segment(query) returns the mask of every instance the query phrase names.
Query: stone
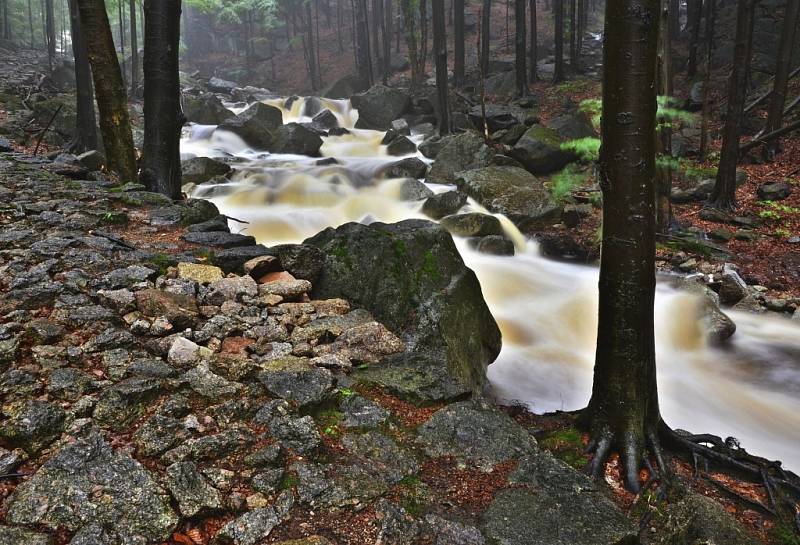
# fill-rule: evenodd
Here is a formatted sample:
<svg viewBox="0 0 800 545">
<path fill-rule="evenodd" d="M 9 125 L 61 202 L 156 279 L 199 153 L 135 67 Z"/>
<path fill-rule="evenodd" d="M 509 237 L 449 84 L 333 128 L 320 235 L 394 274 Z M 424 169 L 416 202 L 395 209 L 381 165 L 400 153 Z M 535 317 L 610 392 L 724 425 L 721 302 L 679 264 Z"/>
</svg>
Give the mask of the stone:
<svg viewBox="0 0 800 545">
<path fill-rule="evenodd" d="M 16 403 L 2 407 L 3 422 L 0 426 L 0 437 L 8 446 L 21 448 L 32 455 L 37 453 L 47 446 L 60 436 L 65 427 L 67 415 L 61 407 L 53 403 L 39 400 L 28 400 L 30 401 Z"/>
<path fill-rule="evenodd" d="M 146 289 L 135 293 L 138 310 L 145 316 L 156 318 L 163 317 L 177 328 L 182 329 L 193 327 L 197 320 L 199 312 L 196 299 L 191 296 L 154 289 Z"/>
<path fill-rule="evenodd" d="M 387 420 L 390 415 L 389 411 L 376 403 L 359 395 L 350 395 L 343 398 L 339 404 L 339 408 L 343 414 L 341 425 L 347 428 L 376 428 Z"/>
<path fill-rule="evenodd" d="M 206 295 L 205 300 L 207 304 L 218 306 L 227 301 L 236 301 L 245 296 L 250 297 L 254 297 L 258 294 L 259 290 L 258 286 L 253 278 L 249 276 L 242 276 L 240 277 L 229 277 L 214 281 L 209 286 L 211 291 Z"/>
<path fill-rule="evenodd" d="M 399 188 L 401 201 L 418 201 L 426 199 L 434 195 L 433 191 L 427 187 L 424 183 L 412 178 L 410 178 L 402 181 Z"/>
<path fill-rule="evenodd" d="M 291 492 L 285 492 L 278 500 L 275 507 L 269 507 L 254 509 L 238 517 L 221 528 L 214 538 L 214 543 L 231 543 L 235 545 L 256 545 L 268 537 L 271 532 L 286 516 L 293 503 Z"/>
<path fill-rule="evenodd" d="M 494 153 L 486 144 L 483 137 L 476 132 L 469 131 L 458 135 L 441 138 L 441 148 L 437 154 L 429 173 L 428 181 L 435 183 L 452 183 L 455 179 L 458 172 L 489 166 L 488 165 Z"/>
<path fill-rule="evenodd" d="M 34 532 L 21 528 L 17 528 L 0 525 L 0 545 L 53 545 L 54 541 L 49 535 Z"/>
<path fill-rule="evenodd" d="M 117 290 L 99 290 L 97 294 L 103 304 L 111 307 L 121 314 L 125 314 L 135 309 L 136 307 L 136 299 L 134 293 L 127 289 L 121 289 Z"/>
<path fill-rule="evenodd" d="M 339 78 L 332 83 L 323 90 L 321 96 L 328 98 L 339 99 L 345 99 L 350 97 L 355 93 L 361 92 L 368 88 L 368 84 L 364 82 L 356 75 L 350 74 Z"/>
<path fill-rule="evenodd" d="M 170 364 L 180 368 L 190 366 L 205 357 L 209 357 L 212 353 L 208 348 L 202 347 L 190 340 L 183 337 L 175 337 L 169 349 L 167 358 Z"/>
<path fill-rule="evenodd" d="M 401 156 L 415 153 L 417 149 L 416 144 L 405 136 L 398 136 L 389 143 L 387 147 L 387 154 L 395 156 Z"/>
<path fill-rule="evenodd" d="M 254 258 L 244 263 L 243 268 L 244 273 L 257 280 L 261 278 L 268 273 L 280 271 L 281 267 L 279 259 L 276 256 L 268 255 Z"/>
<path fill-rule="evenodd" d="M 269 254 L 278 258 L 281 268 L 289 273 L 297 279 L 306 280 L 313 284 L 321 273 L 324 262 L 324 256 L 316 247 L 303 244 L 284 244 L 273 246 L 269 250 Z"/>
<path fill-rule="evenodd" d="M 385 131 L 391 128 L 391 123 L 405 112 L 410 103 L 408 91 L 378 84 L 361 93 L 353 95 L 350 99 L 353 108 L 357 109 L 359 116 L 355 126 L 359 128 Z"/>
<path fill-rule="evenodd" d="M 238 87 L 236 83 L 231 81 L 216 77 L 211 77 L 207 84 L 208 89 L 213 92 L 218 93 L 223 93 L 228 94 L 232 93 L 234 89 Z"/>
<path fill-rule="evenodd" d="M 231 167 L 226 163 L 206 157 L 195 157 L 190 159 L 181 161 L 181 180 L 183 184 L 190 183 L 199 185 L 204 183 L 217 176 L 225 176 L 231 171 Z"/>
<path fill-rule="evenodd" d="M 417 179 L 424 178 L 428 169 L 428 165 L 417 157 L 408 157 L 390 164 L 383 172 L 384 176 L 388 178 L 412 178 Z"/>
<path fill-rule="evenodd" d="M 479 252 L 491 255 L 502 256 L 511 256 L 515 255 L 515 247 L 513 242 L 504 236 L 492 235 L 469 239 L 470 246 Z"/>
<path fill-rule="evenodd" d="M 377 322 L 370 322 L 347 329 L 333 343 L 320 345 L 314 348 L 314 355 L 338 355 L 359 364 L 379 363 L 384 357 L 402 352 L 405 348 L 404 343 L 383 325 Z"/>
<path fill-rule="evenodd" d="M 103 391 L 98 401 L 93 415 L 96 422 L 102 426 L 106 426 L 115 431 L 119 431 L 129 426 L 146 411 L 147 407 L 163 390 L 162 383 L 158 379 L 134 377 L 119 382 Z"/>
<path fill-rule="evenodd" d="M 191 263 L 178 263 L 177 268 L 178 274 L 178 278 L 193 281 L 202 284 L 208 284 L 214 282 L 223 278 L 223 273 L 221 269 L 215 266 Z"/>
<path fill-rule="evenodd" d="M 485 367 L 496 358 L 501 346 L 500 332 L 484 300 L 476 276 L 465 265 L 450 235 L 443 227 L 424 220 L 409 220 L 394 224 L 373 223 L 369 225 L 350 223 L 335 229 L 329 228 L 304 242 L 317 247 L 325 253 L 325 267 L 312 292 L 315 298 L 343 298 L 355 306 L 364 308 L 411 348 L 391 370 L 395 377 L 409 373 L 442 380 L 442 389 L 459 384 L 468 389 L 480 390 L 485 381 Z M 372 286 L 370 290 L 363 290 L 364 285 Z"/>
<path fill-rule="evenodd" d="M 439 410 L 425 423 L 418 430 L 419 438 L 428 456 L 453 456 L 460 460 L 472 460 L 482 467 L 490 468 L 499 463 L 520 457 L 535 451 L 537 447 L 535 438 L 507 415 L 483 402 L 466 401 L 452 404 Z"/>
<path fill-rule="evenodd" d="M 258 286 L 258 291 L 259 295 L 276 295 L 287 301 L 297 300 L 307 293 L 311 291 L 312 286 L 310 282 L 306 280 L 297 280 L 292 277 L 288 278 L 278 278 L 271 280 L 269 275 L 261 279 L 263 283 Z M 274 274 L 287 274 L 285 273 L 271 273 Z"/>
<path fill-rule="evenodd" d="M 200 395 L 208 398 L 219 399 L 234 396 L 243 388 L 242 384 L 226 380 L 222 377 L 211 372 L 207 362 L 202 362 L 194 368 L 186 372 L 183 376 L 183 380 L 187 381 L 191 389 Z"/>
<path fill-rule="evenodd" d="M 138 462 L 123 452 L 114 450 L 94 431 L 85 436 L 63 447 L 30 478 L 20 484 L 8 500 L 6 520 L 14 524 L 39 524 L 51 529 L 64 528 L 75 531 L 89 524 L 103 525 L 117 533 L 122 543 L 143 544 L 167 540 L 179 520 L 170 507 L 166 494 L 160 489 L 148 471 Z"/>
<path fill-rule="evenodd" d="M 181 236 L 182 239 L 190 243 L 219 248 L 224 248 L 245 247 L 254 245 L 256 241 L 254 237 L 237 233 L 221 232 L 211 231 L 213 232 L 188 232 Z"/>
<path fill-rule="evenodd" d="M 759 185 L 757 190 L 758 199 L 772 201 L 783 200 L 789 197 L 791 193 L 791 188 L 788 183 L 772 181 L 774 182 L 767 182 Z"/>
<path fill-rule="evenodd" d="M 282 445 L 301 455 L 312 453 L 318 449 L 321 444 L 321 439 L 316 424 L 311 416 L 305 416 L 297 418 L 290 416 L 278 416 L 270 421 L 270 434 L 280 441 Z"/>
<path fill-rule="evenodd" d="M 77 156 L 78 162 L 89 171 L 100 171 L 106 163 L 106 158 L 102 153 L 96 150 L 89 150 Z"/>
<path fill-rule="evenodd" d="M 133 435 L 133 441 L 140 456 L 148 457 L 157 456 L 189 439 L 191 435 L 181 421 L 166 415 L 156 414 L 146 420 Z"/>
<path fill-rule="evenodd" d="M 447 140 L 442 140 L 441 136 L 435 135 L 427 137 L 418 147 L 418 149 L 422 155 L 429 159 L 436 159 L 438 154 L 447 142 Z"/>
<path fill-rule="evenodd" d="M 523 164 L 526 170 L 535 175 L 544 175 L 557 172 L 578 158 L 572 151 L 562 149 L 561 145 L 563 140 L 555 130 L 539 125 L 534 125 L 521 137 L 512 149 L 509 155 Z"/>
<path fill-rule="evenodd" d="M 477 528 L 446 519 L 433 514 L 425 516 L 425 521 L 432 531 L 435 537 L 432 545 L 485 545 L 485 540 L 483 536 Z"/>
<path fill-rule="evenodd" d="M 318 132 L 307 127 L 305 125 L 293 122 L 280 126 L 274 131 L 273 140 L 268 149 L 274 153 L 295 154 L 313 157 L 319 156 L 319 151 L 323 142 Z"/>
<path fill-rule="evenodd" d="M 495 104 L 487 104 L 485 107 L 485 116 L 486 124 L 490 133 L 509 128 L 521 124 L 522 120 L 517 117 L 517 112 L 511 107 L 507 105 Z M 484 111 L 479 104 L 469 110 L 468 115 L 470 120 L 475 128 L 479 131 L 483 130 Z"/>
<path fill-rule="evenodd" d="M 233 272 L 242 273 L 242 268 L 244 263 L 253 258 L 265 255 L 270 255 L 270 249 L 262 245 L 254 245 L 250 246 L 238 247 L 219 250 L 214 252 L 213 257 L 213 264 L 219 267 L 227 274 Z"/>
<path fill-rule="evenodd" d="M 203 125 L 218 125 L 232 116 L 231 111 L 227 109 L 219 98 L 212 94 L 208 93 L 197 96 L 188 95 L 184 95 L 182 101 L 182 106 L 183 112 L 188 121 Z"/>
<path fill-rule="evenodd" d="M 499 220 L 494 216 L 478 213 L 466 213 L 447 216 L 440 220 L 440 224 L 446 228 L 453 235 L 468 237 L 480 237 L 492 235 L 503 235 L 503 229 Z"/>
<path fill-rule="evenodd" d="M 193 462 L 178 462 L 166 467 L 166 484 L 172 495 L 177 500 L 181 516 L 192 517 L 205 510 L 216 510 L 222 508 L 223 504 L 221 495 L 201 473 Z"/>
<path fill-rule="evenodd" d="M 331 392 L 333 387 L 333 378 L 330 371 L 313 366 L 306 359 L 289 356 L 274 360 L 264 364 L 264 370 L 259 373 L 258 378 L 271 394 L 295 403 L 302 407 L 321 403 Z"/>
<path fill-rule="evenodd" d="M 338 118 L 328 109 L 323 109 L 312 117 L 312 125 L 324 130 L 328 130 L 338 126 Z"/>
<path fill-rule="evenodd" d="M 547 126 L 555 131 L 561 139 L 566 141 L 587 138 L 597 138 L 598 136 L 591 121 L 588 114 L 582 111 L 576 111 L 552 119 L 547 122 Z"/>
<path fill-rule="evenodd" d="M 487 167 L 458 173 L 455 180 L 457 187 L 476 200 L 491 212 L 505 214 L 523 233 L 532 234 L 544 227 L 548 227 L 561 221 L 561 207 L 553 200 L 552 196 L 541 181 L 525 170 L 515 167 Z"/>
<path fill-rule="evenodd" d="M 260 102 L 256 102 L 246 110 L 236 116 L 225 121 L 219 125 L 218 130 L 224 130 L 232 132 L 240 137 L 249 145 L 259 149 L 268 150 L 273 140 L 273 134 L 283 123 L 281 110 L 277 108 Z"/>
<path fill-rule="evenodd" d="M 459 191 L 446 191 L 434 195 L 428 198 L 423 204 L 421 211 L 427 216 L 437 220 L 449 215 L 457 213 L 467 202 L 467 196 Z"/>
<path fill-rule="evenodd" d="M 665 545 L 699 545 L 703 544 L 748 545 L 755 545 L 761 542 L 748 533 L 743 526 L 726 511 L 720 504 L 709 498 L 698 494 L 691 493 L 680 502 L 671 502 L 664 514 L 663 526 L 659 530 L 653 542 Z"/>
<path fill-rule="evenodd" d="M 721 304 L 730 306 L 734 305 L 746 297 L 748 293 L 746 282 L 741 277 L 736 270 L 726 264 L 719 276 L 719 289 L 718 293 Z"/>
<path fill-rule="evenodd" d="M 206 221 L 199 223 L 192 224 L 187 227 L 187 232 L 212 232 L 216 231 L 225 232 L 230 232 L 227 217 L 220 215 L 218 215 Z"/>
</svg>

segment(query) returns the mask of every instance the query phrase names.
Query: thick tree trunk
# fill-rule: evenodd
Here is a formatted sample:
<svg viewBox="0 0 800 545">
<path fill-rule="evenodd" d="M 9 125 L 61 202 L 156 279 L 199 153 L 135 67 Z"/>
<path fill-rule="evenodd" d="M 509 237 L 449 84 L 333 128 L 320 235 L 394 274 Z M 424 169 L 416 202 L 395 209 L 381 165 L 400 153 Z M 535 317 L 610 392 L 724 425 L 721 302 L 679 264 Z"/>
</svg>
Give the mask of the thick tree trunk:
<svg viewBox="0 0 800 545">
<path fill-rule="evenodd" d="M 671 3 L 666 0 L 662 0 L 661 25 L 659 36 L 659 94 L 670 99 L 673 94 L 673 85 L 671 55 L 671 40 L 672 36 L 671 25 L 672 18 L 669 12 Z M 656 171 L 656 228 L 658 233 L 668 233 L 672 219 L 671 201 L 672 169 L 666 166 Z M 658 149 L 660 154 L 670 158 L 672 154 L 671 138 L 673 134 L 668 122 L 662 125 L 659 130 Z"/>
<path fill-rule="evenodd" d="M 654 187 L 655 165 L 656 65 L 659 18 L 659 0 L 608 0 L 606 4 L 603 85 L 602 145 L 600 163 L 600 183 L 603 194 L 603 236 L 599 286 L 599 324 L 592 396 L 586 411 L 595 456 L 590 468 L 595 476 L 601 476 L 610 450 L 619 450 L 626 487 L 638 491 L 640 487 L 638 476 L 643 453 L 648 446 L 658 452 L 656 431 L 660 421 L 657 393 L 654 334 L 655 254 L 655 198 Z"/>
<path fill-rule="evenodd" d="M 780 129 L 783 117 L 783 110 L 786 98 L 788 82 L 788 76 L 791 69 L 792 54 L 800 11 L 800 0 L 787 0 L 784 16 L 776 65 L 776 71 L 773 89 L 769 104 L 767 121 L 764 132 L 769 133 Z M 779 138 L 773 138 L 767 142 L 763 149 L 765 160 L 772 161 L 779 150 Z"/>
<path fill-rule="evenodd" d="M 519 96 L 526 96 L 528 93 L 526 60 L 526 16 L 525 9 L 527 0 L 515 0 L 515 71 L 517 92 Z"/>
<path fill-rule="evenodd" d="M 464 85 L 465 71 L 465 35 L 464 28 L 465 22 L 464 15 L 464 0 L 453 0 L 454 18 L 454 87 L 459 88 Z"/>
<path fill-rule="evenodd" d="M 485 78 L 488 74 L 489 65 L 490 39 L 491 9 L 491 0 L 482 0 L 481 27 L 480 41 L 481 43 L 481 60 L 480 58 L 482 75 Z"/>
<path fill-rule="evenodd" d="M 563 81 L 565 77 L 563 52 L 564 46 L 564 20 L 564 8 L 563 4 L 564 0 L 553 0 L 555 32 L 554 30 L 555 50 L 555 62 L 553 83 L 557 83 Z"/>
<path fill-rule="evenodd" d="M 448 97 L 448 74 L 447 51 L 447 41 L 446 37 L 444 0 L 432 0 L 433 32 L 433 45 L 435 61 L 437 94 L 439 114 L 439 134 L 444 135 L 450 133 Z"/>
<path fill-rule="evenodd" d="M 132 54 L 131 59 L 131 76 L 130 83 L 132 96 L 136 96 L 138 91 L 139 83 L 139 53 L 138 48 L 137 25 L 136 0 L 130 0 L 130 21 L 131 43 L 131 50 Z"/>
<path fill-rule="evenodd" d="M 532 83 L 538 80 L 537 67 L 538 67 L 537 24 L 537 0 L 529 0 L 530 22 L 530 50 L 529 55 L 530 59 L 529 80 Z"/>
<path fill-rule="evenodd" d="M 108 166 L 112 170 L 118 173 L 123 183 L 134 181 L 136 177 L 136 168 L 126 92 L 117 58 L 110 26 L 103 0 L 77 0 L 80 14 L 81 29 L 86 42 L 96 93 L 96 99 L 100 115 L 100 125 Z"/>
<path fill-rule="evenodd" d="M 55 26 L 54 13 L 53 0 L 45 0 L 46 11 L 45 15 L 46 19 L 47 49 L 48 53 L 49 67 L 52 72 L 53 69 L 53 64 L 55 59 L 56 49 L 56 41 Z"/>
<path fill-rule="evenodd" d="M 69 0 L 69 7 L 71 27 L 72 46 L 75 65 L 76 95 L 76 133 L 69 151 L 77 152 L 98 149 L 98 145 L 92 81 L 91 70 L 89 65 L 88 54 L 85 41 L 82 35 L 77 0 Z"/>
<path fill-rule="evenodd" d="M 738 0 L 734 58 L 729 83 L 728 99 L 721 154 L 715 185 L 709 198 L 709 206 L 728 211 L 733 210 L 736 205 L 736 171 L 739 155 L 739 141 L 741 129 L 741 122 L 746 96 L 745 80 L 746 76 L 746 67 L 749 63 L 748 53 L 748 36 L 751 26 L 749 18 L 752 13 L 750 4 L 755 0 Z"/>
<path fill-rule="evenodd" d="M 144 147 L 141 181 L 149 190 L 163 194 L 175 200 L 181 197 L 181 170 L 179 148 L 180 133 L 185 120 L 180 106 L 179 54 L 181 0 L 144 0 L 145 15 L 144 56 L 145 87 L 144 100 L 145 130 Z"/>
</svg>

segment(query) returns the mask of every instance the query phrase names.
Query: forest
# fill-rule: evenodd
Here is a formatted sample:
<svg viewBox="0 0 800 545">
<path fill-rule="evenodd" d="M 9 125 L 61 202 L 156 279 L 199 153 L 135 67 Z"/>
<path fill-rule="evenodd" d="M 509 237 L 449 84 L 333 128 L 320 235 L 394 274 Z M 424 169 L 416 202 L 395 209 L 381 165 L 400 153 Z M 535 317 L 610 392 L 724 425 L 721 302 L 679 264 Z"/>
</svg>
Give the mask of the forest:
<svg viewBox="0 0 800 545">
<path fill-rule="evenodd" d="M 0 0 L 0 545 L 800 545 L 800 0 Z"/>
</svg>

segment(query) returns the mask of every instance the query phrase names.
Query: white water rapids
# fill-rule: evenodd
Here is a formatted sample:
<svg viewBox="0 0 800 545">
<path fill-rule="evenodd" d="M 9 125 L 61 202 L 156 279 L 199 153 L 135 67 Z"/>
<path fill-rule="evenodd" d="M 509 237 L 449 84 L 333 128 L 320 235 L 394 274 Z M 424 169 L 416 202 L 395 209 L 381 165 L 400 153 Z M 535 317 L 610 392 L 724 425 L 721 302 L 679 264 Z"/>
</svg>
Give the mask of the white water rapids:
<svg viewBox="0 0 800 545">
<path fill-rule="evenodd" d="M 751 453 L 782 461 L 789 469 L 800 470 L 800 323 L 779 317 L 727 311 L 738 329 L 725 347 L 707 346 L 697 297 L 660 283 L 657 292 L 655 320 L 659 390 L 662 415 L 670 426 L 696 432 L 736 437 Z M 322 100 L 352 134 L 323 138 L 322 156 L 337 158 L 339 165 L 317 166 L 318 158 L 270 154 L 249 149 L 237 136 L 206 126 L 191 126 L 181 144 L 184 156 L 229 157 L 235 170 L 230 183 L 189 188 L 192 196 L 212 200 L 224 214 L 250 222 L 246 226 L 231 221 L 232 230 L 251 234 L 264 244 L 300 242 L 325 228 L 349 222 L 390 222 L 422 217 L 420 203 L 400 200 L 401 180 L 384 180 L 380 170 L 399 159 L 386 154 L 381 132 L 353 129 L 357 114 L 346 101 Z M 499 216 L 518 253 L 512 258 L 475 253 L 462 239 L 456 241 L 467 265 L 477 273 L 487 302 L 503 332 L 503 350 L 488 372 L 493 394 L 501 400 L 523 402 L 535 412 L 578 409 L 585 405 L 590 395 L 597 326 L 597 269 L 553 261 L 540 256 L 536 244 L 525 239 L 507 219 Z M 300 98 L 287 112 L 281 99 L 267 102 L 282 109 L 284 122 L 310 120 L 301 116 L 304 100 Z M 472 200 L 467 207 L 485 211 Z M 437 193 L 448 187 L 430 185 Z"/>
</svg>

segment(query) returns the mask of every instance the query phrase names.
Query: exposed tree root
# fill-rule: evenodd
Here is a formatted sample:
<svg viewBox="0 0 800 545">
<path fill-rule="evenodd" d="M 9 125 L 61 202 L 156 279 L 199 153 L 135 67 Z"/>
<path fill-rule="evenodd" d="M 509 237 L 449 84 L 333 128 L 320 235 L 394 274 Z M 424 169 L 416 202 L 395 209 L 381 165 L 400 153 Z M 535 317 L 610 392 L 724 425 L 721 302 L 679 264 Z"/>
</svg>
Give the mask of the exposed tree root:
<svg viewBox="0 0 800 545">
<path fill-rule="evenodd" d="M 664 462 L 663 452 L 657 432 L 653 430 L 645 434 L 644 445 L 640 439 L 630 434 L 618 439 L 613 432 L 606 431 L 596 440 L 591 441 L 587 448 L 587 453 L 593 454 L 593 458 L 587 468 L 587 472 L 594 478 L 599 478 L 603 476 L 606 463 L 611 453 L 615 450 L 619 451 L 623 478 L 626 488 L 637 495 L 647 489 L 656 481 L 664 482 L 669 480 L 668 469 Z M 639 479 L 639 472 L 645 466 L 650 473 L 647 482 L 643 488 Z M 648 452 L 655 459 L 658 470 L 654 469 L 648 458 Z"/>
</svg>

